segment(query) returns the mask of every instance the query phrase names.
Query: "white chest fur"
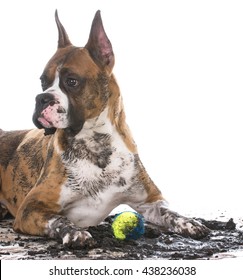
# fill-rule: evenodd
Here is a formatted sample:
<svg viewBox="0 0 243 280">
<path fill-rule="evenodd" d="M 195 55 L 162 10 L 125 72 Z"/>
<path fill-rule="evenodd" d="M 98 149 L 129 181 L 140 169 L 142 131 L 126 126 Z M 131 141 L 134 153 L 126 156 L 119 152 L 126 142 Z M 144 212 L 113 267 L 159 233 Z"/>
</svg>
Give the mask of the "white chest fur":
<svg viewBox="0 0 243 280">
<path fill-rule="evenodd" d="M 105 116 L 100 116 L 100 118 L 92 122 L 86 123 L 80 134 L 74 140 L 71 148 L 63 154 L 63 158 L 67 173 L 67 182 L 63 185 L 59 201 L 64 215 L 68 217 L 74 223 L 84 228 L 85 227 L 96 225 L 102 221 L 115 207 L 122 203 L 126 203 L 128 199 L 135 198 L 137 194 L 132 191 L 134 183 L 134 176 L 136 172 L 135 163 L 135 158 L 134 154 L 130 152 L 116 130 L 112 127 L 111 123 L 104 119 Z"/>
</svg>

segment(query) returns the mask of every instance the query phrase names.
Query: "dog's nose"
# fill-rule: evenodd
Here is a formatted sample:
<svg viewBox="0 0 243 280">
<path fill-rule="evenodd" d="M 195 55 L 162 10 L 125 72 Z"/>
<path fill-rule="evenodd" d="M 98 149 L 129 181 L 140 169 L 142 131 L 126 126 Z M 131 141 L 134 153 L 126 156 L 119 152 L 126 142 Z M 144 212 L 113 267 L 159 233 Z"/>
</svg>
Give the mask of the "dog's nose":
<svg viewBox="0 0 243 280">
<path fill-rule="evenodd" d="M 54 95 L 53 95 L 49 93 L 43 93 L 36 96 L 36 104 L 38 104 L 40 106 L 44 107 L 44 108 L 48 106 L 52 106 L 56 103 Z"/>
</svg>

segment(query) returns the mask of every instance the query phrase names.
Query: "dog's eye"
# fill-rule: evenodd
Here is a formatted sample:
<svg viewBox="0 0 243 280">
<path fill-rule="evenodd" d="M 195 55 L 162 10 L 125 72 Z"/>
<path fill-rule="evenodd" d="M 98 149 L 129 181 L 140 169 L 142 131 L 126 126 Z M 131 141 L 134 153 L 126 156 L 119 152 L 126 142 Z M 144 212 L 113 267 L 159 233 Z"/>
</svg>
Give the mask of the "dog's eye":
<svg viewBox="0 0 243 280">
<path fill-rule="evenodd" d="M 67 86 L 72 87 L 77 87 L 79 85 L 79 81 L 77 79 L 71 78 L 67 78 L 66 83 Z"/>
</svg>

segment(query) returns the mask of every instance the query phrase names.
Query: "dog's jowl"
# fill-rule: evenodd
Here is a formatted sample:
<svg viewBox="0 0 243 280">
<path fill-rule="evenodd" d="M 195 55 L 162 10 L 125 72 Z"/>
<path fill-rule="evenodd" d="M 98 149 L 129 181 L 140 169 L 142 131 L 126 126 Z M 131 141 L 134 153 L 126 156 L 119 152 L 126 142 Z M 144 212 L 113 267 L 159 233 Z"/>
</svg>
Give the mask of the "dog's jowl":
<svg viewBox="0 0 243 280">
<path fill-rule="evenodd" d="M 36 105 L 32 120 L 38 129 L 7 132 L 0 130 L 0 186 L 1 216 L 8 210 L 15 218 L 14 227 L 16 231 L 33 235 L 46 235 L 60 240 L 68 246 L 80 246 L 92 242 L 92 238 L 88 231 L 89 226 L 94 226 L 98 224 L 117 206 L 121 204 L 127 204 L 144 216 L 146 220 L 159 226 L 166 231 L 177 233 L 195 238 L 200 238 L 206 235 L 209 230 L 198 222 L 175 213 L 168 208 L 160 191 L 150 178 L 140 161 L 136 146 L 127 125 L 120 91 L 112 71 L 114 64 L 114 56 L 111 44 L 104 30 L 99 10 L 94 17 L 88 41 L 85 47 L 77 47 L 73 46 L 56 13 L 56 20 L 59 37 L 57 51 L 47 64 L 41 76 L 43 92 L 36 96 Z"/>
</svg>

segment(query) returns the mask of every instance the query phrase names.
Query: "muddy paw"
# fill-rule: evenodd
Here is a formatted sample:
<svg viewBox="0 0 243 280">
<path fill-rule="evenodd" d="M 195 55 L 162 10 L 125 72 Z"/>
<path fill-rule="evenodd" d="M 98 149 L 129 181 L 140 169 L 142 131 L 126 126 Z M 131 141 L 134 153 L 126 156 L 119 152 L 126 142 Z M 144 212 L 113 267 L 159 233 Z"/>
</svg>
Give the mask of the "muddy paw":
<svg viewBox="0 0 243 280">
<path fill-rule="evenodd" d="M 95 245 L 95 241 L 92 238 L 91 234 L 88 232 L 76 226 L 70 221 L 65 217 L 60 216 L 56 216 L 51 220 L 49 221 L 48 228 L 46 231 L 47 235 L 52 238 L 56 238 L 61 241 L 65 247 L 75 248 L 84 247 L 91 247 Z"/>
<path fill-rule="evenodd" d="M 181 225 L 179 229 L 178 227 L 178 233 L 186 237 L 190 237 L 194 239 L 199 239 L 203 238 L 208 235 L 210 231 L 207 227 L 203 225 L 199 222 L 193 219 L 183 219 L 183 221 L 179 224 Z"/>
<path fill-rule="evenodd" d="M 66 233 L 62 240 L 63 240 L 63 245 L 66 247 L 72 248 L 91 247 L 95 245 L 95 241 L 93 240 L 91 235 L 89 232 L 85 231 L 73 231 L 75 232 Z"/>
</svg>

